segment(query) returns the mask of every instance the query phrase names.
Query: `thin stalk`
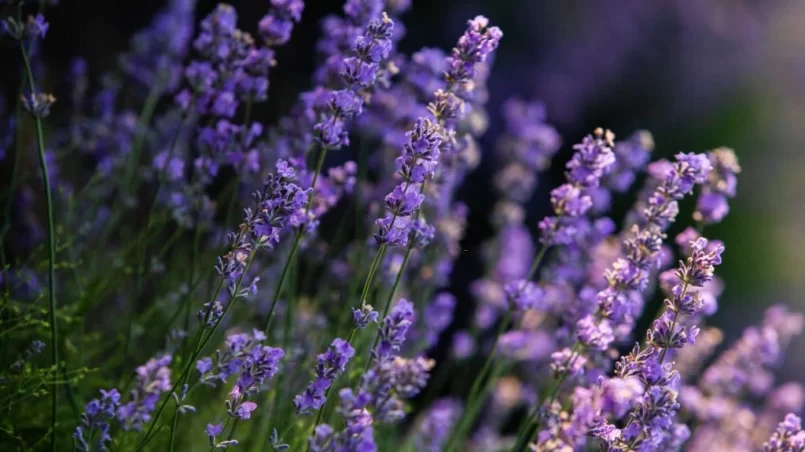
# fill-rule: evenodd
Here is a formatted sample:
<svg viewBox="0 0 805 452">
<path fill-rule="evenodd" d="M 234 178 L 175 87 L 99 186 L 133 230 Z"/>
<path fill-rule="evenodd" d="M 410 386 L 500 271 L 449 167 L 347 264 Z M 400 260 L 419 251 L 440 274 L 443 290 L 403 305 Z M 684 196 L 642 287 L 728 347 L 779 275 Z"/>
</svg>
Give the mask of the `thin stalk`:
<svg viewBox="0 0 805 452">
<path fill-rule="evenodd" d="M 184 384 L 189 376 L 194 363 L 203 350 L 206 345 L 215 334 L 228 312 L 235 303 L 238 298 L 232 298 L 227 305 L 221 317 L 211 329 L 210 333 L 204 339 L 204 334 L 205 328 L 200 328 L 196 336 L 196 344 L 184 370 L 180 377 L 168 393 L 167 396 L 160 405 L 152 419 L 151 424 L 143 440 L 137 450 L 142 450 L 153 437 L 154 428 L 158 419 L 177 388 Z M 237 294 L 246 275 L 249 267 L 257 250 L 256 246 L 247 258 L 244 270 L 235 286 L 233 293 Z M 219 283 L 211 300 L 216 300 L 224 284 L 224 278 L 220 278 Z M 205 317 L 209 316 L 212 307 L 212 303 L 206 312 Z"/>
<path fill-rule="evenodd" d="M 124 197 L 130 188 L 136 188 L 136 183 L 133 187 L 129 187 L 133 184 L 134 177 L 139 161 L 148 125 L 155 111 L 162 94 L 162 83 L 159 81 L 154 84 L 150 90 L 138 119 L 135 130 L 135 134 L 132 146 L 131 159 L 130 163 L 127 165 L 123 181 Z"/>
<path fill-rule="evenodd" d="M 227 419 L 222 430 L 222 431 L 226 431 L 231 421 L 232 417 L 231 416 L 227 418 Z M 212 452 L 217 448 L 213 445 L 210 450 L 210 452 Z"/>
<path fill-rule="evenodd" d="M 178 413 L 177 414 L 173 416 L 173 418 L 170 431 L 169 452 L 173 452 L 174 451 L 175 443 L 175 436 L 177 428 L 179 416 Z"/>
<path fill-rule="evenodd" d="M 402 279 L 402 277 L 408 264 L 411 253 L 413 249 L 413 243 L 410 243 L 406 250 L 403 261 L 391 289 L 385 302 L 382 314 L 379 321 L 383 321 L 388 314 L 396 292 Z M 378 329 L 373 342 L 372 349 L 376 347 L 380 339 L 380 329 Z M 365 370 L 367 372 L 373 361 L 373 358 L 371 355 L 366 365 Z M 409 242 L 413 242 L 410 239 Z"/>
<path fill-rule="evenodd" d="M 372 284 L 375 274 L 387 246 L 381 245 L 377 252 L 371 266 L 361 294 L 361 308 L 365 307 L 366 303 L 366 297 Z M 330 387 L 325 392 L 325 405 L 319 409 L 313 427 L 313 431 L 321 422 L 323 414 L 327 407 L 329 400 L 329 395 L 336 382 L 334 380 Z M 353 326 L 348 337 L 347 343 L 351 344 L 357 331 L 355 327 Z M 307 449 L 309 452 L 310 446 L 308 443 Z"/>
<path fill-rule="evenodd" d="M 49 312 L 51 335 L 51 352 L 52 364 L 55 369 L 55 376 L 54 380 L 58 380 L 60 372 L 58 338 L 58 330 L 56 312 L 55 253 L 55 233 L 52 196 L 48 169 L 46 160 L 43 128 L 41 119 L 38 115 L 34 115 L 34 119 L 36 128 L 37 144 L 41 171 L 43 179 L 46 198 L 46 204 L 48 227 L 48 234 L 49 262 L 48 266 L 49 278 Z M 51 431 L 51 450 L 56 451 L 56 424 L 59 401 L 57 385 L 53 386 L 52 393 Z M 35 84 L 28 55 L 24 42 L 20 39 L 20 47 L 31 94 L 35 97 Z"/>
<path fill-rule="evenodd" d="M 540 416 L 540 407 L 544 404 L 540 400 L 535 406 L 533 411 L 527 415 L 521 424 L 518 428 L 518 435 L 514 447 L 510 450 L 513 452 L 523 450 L 537 438 L 535 438 L 539 431 L 541 419 Z M 545 405 L 549 407 L 553 404 L 569 374 L 566 371 L 559 374 L 550 391 Z M 571 350 L 571 354 L 565 362 L 563 366 L 565 369 L 569 369 L 580 354 L 582 346 L 579 342 L 576 342 Z"/>
<path fill-rule="evenodd" d="M 384 254 L 386 249 L 386 245 L 381 245 L 376 253 L 372 263 L 368 274 L 363 287 L 360 297 L 361 309 L 363 309 L 366 305 L 368 293 L 372 284 L 374 277 L 380 262 Z"/>
<path fill-rule="evenodd" d="M 235 419 L 231 430 L 227 437 L 227 440 L 232 440 L 239 424 L 240 419 Z"/>
<path fill-rule="evenodd" d="M 481 388 L 481 382 L 486 378 L 489 368 L 492 364 L 500 336 L 511 323 L 511 310 L 509 309 L 505 313 L 500 327 L 496 333 L 490 352 L 487 357 L 480 373 L 477 374 L 472 385 L 468 401 L 468 406 L 472 405 Z M 535 257 L 526 279 L 529 280 L 533 279 L 546 255 L 549 247 L 543 246 Z M 472 422 L 472 419 L 465 420 L 466 410 L 457 423 L 448 443 L 447 452 L 453 448 L 461 433 L 464 424 L 468 422 Z M 493 375 L 497 373 L 499 365 L 496 365 L 492 373 Z M 492 381 L 487 381 L 485 386 L 489 385 Z"/>
<path fill-rule="evenodd" d="M 512 318 L 510 310 L 507 310 L 494 337 L 492 345 L 480 372 L 477 375 L 471 388 L 467 404 L 468 408 L 476 403 L 476 398 L 481 386 L 482 381 L 486 378 L 487 373 L 490 369 L 502 333 L 510 326 Z M 445 450 L 449 452 L 455 447 L 463 429 L 465 424 L 470 423 L 471 425 L 473 415 L 467 416 L 468 410 L 462 414 L 454 428 Z"/>
<path fill-rule="evenodd" d="M 274 311 L 285 280 L 288 274 L 289 267 L 297 252 L 304 233 L 303 227 L 300 227 L 297 233 L 289 255 L 285 262 L 278 282 L 273 295 L 270 307 L 263 330 L 267 333 L 270 326 Z M 305 210 L 306 216 L 312 205 L 315 193 L 315 187 L 320 173 L 323 166 L 326 154 L 328 149 L 324 146 L 320 152 L 311 184 L 311 192 Z"/>
</svg>

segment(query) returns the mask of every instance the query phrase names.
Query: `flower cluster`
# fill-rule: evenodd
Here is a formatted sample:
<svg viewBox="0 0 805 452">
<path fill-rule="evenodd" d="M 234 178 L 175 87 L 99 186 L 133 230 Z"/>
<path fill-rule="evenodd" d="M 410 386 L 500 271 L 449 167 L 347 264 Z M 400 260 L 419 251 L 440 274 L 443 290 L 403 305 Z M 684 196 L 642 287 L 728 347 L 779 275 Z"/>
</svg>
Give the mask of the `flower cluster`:
<svg viewBox="0 0 805 452">
<path fill-rule="evenodd" d="M 324 148 L 329 149 L 336 149 L 349 144 L 348 129 L 348 123 L 362 112 L 363 100 L 360 94 L 360 90 L 370 87 L 375 83 L 380 62 L 388 58 L 391 48 L 391 40 L 394 24 L 392 20 L 385 16 L 380 20 L 372 21 L 366 28 L 365 33 L 356 40 L 354 46 L 355 56 L 343 59 L 343 69 L 341 74 L 348 87 L 344 89 L 332 92 L 327 103 L 327 107 L 314 127 L 316 141 Z"/>
<path fill-rule="evenodd" d="M 721 345 L 731 334 L 703 322 L 732 300 L 721 299 L 727 283 L 715 275 L 725 248 L 707 229 L 728 215 L 741 169 L 735 152 L 725 147 L 649 162 L 655 147 L 651 133 L 639 129 L 620 142 L 610 130 L 597 128 L 569 150 L 561 184 L 531 202 L 564 140 L 549 122 L 545 104 L 512 95 L 495 117 L 492 68 L 503 33 L 482 15 L 471 19 L 452 50 L 424 47 L 407 55 L 399 49 L 411 0 L 343 0 L 343 12 L 322 19 L 312 74 L 307 92 L 295 93 L 277 78 L 281 52 L 303 20 L 304 0 L 268 0 L 257 14 L 223 3 L 197 11 L 198 0 L 169 0 L 129 42 L 108 73 L 92 64 L 96 51 L 70 61 L 63 80 L 48 65 L 41 39 L 54 32 L 41 13 L 56 1 L 14 1 L 15 17 L 1 17 L 2 35 L 20 55 L 7 65 L 22 84 L 0 98 L 0 159 L 10 178 L 0 194 L 0 333 L 2 409 L 13 415 L 1 433 L 22 447 L 49 442 L 52 450 L 194 450 L 198 449 L 303 450 L 330 452 L 500 450 L 580 451 L 729 450 L 805 451 L 800 414 L 805 408 L 805 387 L 798 382 L 775 380 L 788 348 L 805 327 L 805 317 L 776 305 L 732 344 Z M 671 227 L 694 192 L 693 227 Z M 643 184 L 623 219 L 621 201 L 636 183 Z M 109 389 L 79 408 L 93 384 Z M 665 297 L 657 312 L 645 312 L 657 293 Z M 68 102 L 55 108 L 45 85 Z M 277 106 L 266 112 L 270 79 Z M 494 165 L 486 165 L 488 143 L 495 143 Z M 48 361 L 42 336 L 49 330 Z"/>
<path fill-rule="evenodd" d="M 108 443 L 112 440 L 109 433 L 110 427 L 109 421 L 113 419 L 120 403 L 120 395 L 116 389 L 108 391 L 101 390 L 101 399 L 94 399 L 87 404 L 81 418 L 81 425 L 77 427 L 73 436 L 76 442 L 76 450 L 87 452 L 91 450 L 105 451 L 108 450 Z M 92 438 L 95 438 L 95 442 L 91 444 Z"/>
<path fill-rule="evenodd" d="M 561 146 L 561 139 L 554 127 L 546 123 L 546 107 L 540 103 L 529 103 L 513 98 L 506 101 L 502 112 L 506 126 L 506 132 L 498 142 L 497 151 L 506 161 L 505 166 L 497 173 L 495 181 L 496 187 L 505 201 L 513 203 L 524 203 L 530 198 L 537 183 L 537 175 L 548 168 L 552 158 Z"/>
<path fill-rule="evenodd" d="M 196 0 L 171 0 L 167 7 L 157 13 L 149 27 L 135 33 L 131 39 L 131 49 L 120 57 L 120 66 L 127 75 L 146 86 L 153 87 L 160 87 L 167 92 L 172 92 L 177 88 L 181 79 L 182 69 L 182 61 L 186 54 L 193 34 L 195 6 Z"/>
<path fill-rule="evenodd" d="M 280 235 L 288 225 L 295 226 L 301 224 L 304 218 L 304 209 L 308 202 L 310 190 L 304 190 L 292 182 L 296 179 L 296 170 L 283 159 L 276 163 L 276 174 L 269 175 L 262 190 L 253 193 L 253 207 L 244 209 L 244 221 L 241 225 L 238 233 L 229 233 L 230 251 L 217 259 L 216 272 L 233 287 L 242 276 L 252 254 L 260 247 L 274 248 L 280 241 Z"/>
<path fill-rule="evenodd" d="M 38 38 L 44 38 L 49 28 L 49 24 L 41 13 L 34 16 L 28 16 L 24 22 L 18 20 L 12 17 L 5 18 L 2 22 L 2 29 L 4 33 L 10 35 L 13 39 L 20 40 L 34 40 Z"/>
<path fill-rule="evenodd" d="M 709 224 L 721 222 L 729 212 L 728 199 L 736 197 L 737 183 L 737 177 L 741 170 L 737 157 L 732 149 L 726 148 L 719 148 L 709 152 L 709 158 L 713 169 L 710 173 L 706 182 L 703 186 L 702 191 L 697 200 L 696 210 L 694 214 L 694 220 Z"/>
<path fill-rule="evenodd" d="M 271 10 L 258 22 L 258 33 L 263 39 L 267 46 L 277 46 L 286 44 L 289 40 L 295 23 L 300 22 L 305 3 L 301 0 L 271 0 Z"/>
<path fill-rule="evenodd" d="M 413 323 L 414 315 L 413 304 L 405 299 L 400 299 L 394 306 L 389 314 L 384 320 L 379 332 L 379 342 L 372 353 L 373 358 L 377 361 L 381 363 L 393 358 L 399 351 L 401 346 L 405 340 L 408 330 Z"/>
<path fill-rule="evenodd" d="M 319 354 L 316 359 L 315 379 L 310 383 L 305 391 L 294 398 L 294 404 L 298 413 L 303 414 L 309 414 L 313 411 L 321 408 L 326 400 L 326 393 L 332 385 L 336 378 L 344 372 L 349 361 L 354 355 L 355 351 L 348 342 L 340 338 L 336 338 L 325 353 Z"/>
<path fill-rule="evenodd" d="M 172 389 L 170 364 L 174 358 L 170 355 L 164 355 L 157 358 L 153 358 L 146 363 L 136 369 L 135 388 L 131 392 L 131 397 L 129 402 L 120 405 L 116 410 L 115 414 L 123 429 L 140 431 L 145 423 L 148 423 L 162 393 Z"/>
<path fill-rule="evenodd" d="M 797 416 L 793 414 L 788 414 L 784 420 L 780 424 L 772 436 L 764 446 L 764 451 L 769 452 L 798 451 L 805 450 L 805 432 L 802 428 L 801 423 L 801 419 Z"/>
<path fill-rule="evenodd" d="M 386 216 L 377 220 L 378 230 L 375 234 L 376 241 L 379 245 L 403 247 L 408 245 L 409 237 L 416 223 L 411 218 L 420 208 L 425 198 L 419 187 L 429 178 L 433 176 L 437 166 L 440 153 L 439 148 L 442 142 L 442 135 L 438 132 L 439 127 L 427 119 L 419 118 L 413 129 L 407 133 L 407 141 L 404 146 L 402 155 L 396 159 L 398 173 L 404 181 L 395 187 L 385 198 Z"/>
<path fill-rule="evenodd" d="M 637 376 L 646 390 L 637 398 L 629 414 L 627 427 L 622 430 L 616 429 L 599 417 L 596 421 L 594 436 L 603 440 L 607 448 L 632 447 L 655 449 L 679 440 L 684 441 L 691 434 L 685 425 L 675 429 L 674 416 L 680 407 L 677 390 L 679 374 L 664 360 L 669 349 L 679 349 L 694 343 L 699 331 L 697 326 L 685 327 L 683 317 L 694 315 L 702 306 L 697 292 L 688 293 L 688 286 L 701 287 L 713 278 L 714 266 L 721 264 L 722 245 L 707 252 L 708 241 L 702 237 L 691 243 L 691 253 L 685 262 L 681 262 L 677 272 L 681 284 L 672 289 L 673 297 L 664 301 L 668 309 L 655 321 L 647 332 L 645 348 L 635 347 L 631 354 L 624 357 L 616 364 L 615 375 L 622 379 Z"/>
<path fill-rule="evenodd" d="M 216 352 L 215 361 L 210 356 L 196 361 L 196 368 L 200 375 L 199 382 L 215 387 L 217 382 L 225 383 L 229 376 L 238 374 L 236 385 L 241 391 L 247 394 L 258 392 L 264 381 L 271 379 L 278 370 L 280 361 L 285 354 L 281 349 L 265 346 L 260 343 L 267 338 L 260 330 L 254 330 L 252 334 L 244 333 L 236 333 L 227 337 L 225 350 Z"/>
<path fill-rule="evenodd" d="M 615 156 L 612 150 L 614 137 L 611 132 L 600 129 L 596 129 L 593 135 L 589 135 L 580 143 L 573 147 L 576 151 L 567 165 L 566 177 L 568 182 L 551 191 L 551 201 L 555 215 L 547 217 L 539 223 L 541 241 L 545 246 L 556 245 L 566 245 L 573 242 L 573 236 L 576 232 L 574 220 L 585 215 L 592 206 L 592 199 L 585 193 L 585 189 L 594 188 L 600 184 L 601 179 L 615 162 Z"/>
<path fill-rule="evenodd" d="M 582 344 L 593 349 L 606 350 L 615 339 L 615 329 L 625 325 L 623 331 L 630 331 L 635 318 L 642 310 L 642 291 L 647 287 L 651 273 L 656 271 L 660 262 L 664 232 L 675 219 L 678 211 L 678 200 L 692 192 L 694 185 L 704 181 L 710 169 L 709 162 L 704 155 L 690 154 L 678 154 L 676 163 L 666 173 L 665 178 L 649 198 L 647 207 L 642 212 L 641 223 L 633 226 L 631 232 L 624 242 L 625 249 L 624 257 L 618 258 L 607 271 L 606 275 L 608 286 L 597 293 L 595 298 L 601 320 L 597 322 L 591 313 L 579 319 L 576 325 L 577 334 Z"/>
</svg>

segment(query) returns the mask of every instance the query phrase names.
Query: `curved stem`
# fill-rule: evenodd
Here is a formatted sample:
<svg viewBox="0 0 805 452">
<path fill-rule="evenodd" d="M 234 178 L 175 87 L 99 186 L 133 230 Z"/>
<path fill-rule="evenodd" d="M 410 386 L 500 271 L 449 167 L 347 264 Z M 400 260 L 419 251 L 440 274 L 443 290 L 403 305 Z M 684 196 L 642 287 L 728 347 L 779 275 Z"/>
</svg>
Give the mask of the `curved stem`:
<svg viewBox="0 0 805 452">
<path fill-rule="evenodd" d="M 53 205 L 49 175 L 45 152 L 44 136 L 41 118 L 34 113 L 39 161 L 45 190 L 48 227 L 48 243 L 49 261 L 48 268 L 49 280 L 48 285 L 49 312 L 51 335 L 51 357 L 55 372 L 54 380 L 58 381 L 60 372 L 58 338 L 58 328 L 56 314 L 56 297 L 55 292 L 56 288 L 55 277 L 55 235 Z M 55 384 L 52 391 L 51 433 L 51 450 L 56 451 L 56 424 L 59 400 L 57 387 Z M 35 84 L 28 55 L 24 42 L 20 39 L 20 47 L 30 90 L 31 96 L 35 96 Z"/>
<path fill-rule="evenodd" d="M 151 421 L 151 425 L 146 433 L 144 440 L 142 441 L 137 450 L 142 450 L 153 437 L 154 428 L 158 419 L 169 401 L 171 400 L 173 393 L 187 381 L 194 363 L 212 337 L 213 337 L 229 311 L 235 303 L 237 297 L 232 297 L 223 312 L 222 316 L 211 329 L 210 333 L 205 338 L 204 335 L 205 328 L 202 326 L 196 336 L 196 344 L 183 372 L 180 377 L 167 394 L 166 397 L 160 405 Z M 240 290 L 243 281 L 256 252 L 257 248 L 256 246 L 249 255 L 242 273 L 232 293 L 237 294 Z M 216 300 L 224 285 L 225 279 L 222 277 L 211 300 Z M 212 307 L 212 302 L 204 317 L 208 317 Z"/>
</svg>

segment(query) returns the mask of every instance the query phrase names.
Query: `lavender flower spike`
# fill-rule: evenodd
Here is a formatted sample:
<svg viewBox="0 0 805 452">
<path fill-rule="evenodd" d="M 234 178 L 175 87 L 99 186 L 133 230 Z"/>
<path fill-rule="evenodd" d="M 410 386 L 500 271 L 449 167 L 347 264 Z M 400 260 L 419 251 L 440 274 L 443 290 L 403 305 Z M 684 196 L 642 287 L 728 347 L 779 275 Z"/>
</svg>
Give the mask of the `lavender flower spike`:
<svg viewBox="0 0 805 452">
<path fill-rule="evenodd" d="M 764 452 L 802 452 L 805 448 L 805 432 L 802 428 L 801 423 L 801 419 L 793 413 L 786 415 L 784 420 L 779 425 L 777 429 L 767 443 L 764 444 Z"/>
<path fill-rule="evenodd" d="M 420 209 L 425 197 L 420 192 L 419 184 L 434 176 L 440 153 L 439 148 L 443 139 L 438 126 L 427 119 L 419 118 L 413 129 L 406 134 L 407 141 L 404 146 L 402 155 L 396 159 L 398 174 L 404 181 L 398 185 L 385 197 L 386 216 L 377 220 L 378 230 L 375 234 L 375 239 L 378 245 L 404 247 L 408 245 L 409 237 L 416 224 L 411 217 Z"/>
<path fill-rule="evenodd" d="M 100 390 L 102 397 L 99 399 L 94 399 L 86 405 L 85 411 L 82 415 L 81 425 L 76 428 L 73 437 L 76 441 L 76 450 L 81 451 L 88 451 L 92 450 L 103 451 L 109 450 L 106 448 L 111 438 L 109 431 L 110 428 L 109 421 L 115 417 L 115 412 L 120 402 L 120 395 L 116 389 L 108 391 Z M 95 444 L 89 444 L 87 440 L 91 438 L 95 438 Z"/>
<path fill-rule="evenodd" d="M 694 220 L 709 224 L 718 223 L 722 221 L 729 211 L 728 198 L 736 197 L 737 177 L 741 170 L 737 157 L 732 149 L 722 147 L 714 150 L 708 154 L 713 169 L 707 178 L 697 202 Z"/>
<path fill-rule="evenodd" d="M 543 219 L 539 224 L 541 241 L 545 246 L 558 245 L 567 245 L 573 243 L 574 225 L 575 219 L 586 214 L 593 204 L 591 199 L 586 193 L 586 189 L 598 187 L 602 178 L 615 163 L 615 156 L 612 150 L 614 137 L 613 133 L 599 128 L 594 131 L 593 135 L 588 135 L 581 143 L 574 146 L 575 152 L 567 165 L 566 178 L 568 182 L 551 191 L 551 201 L 555 215 Z"/>
<path fill-rule="evenodd" d="M 661 250 L 664 232 L 675 219 L 678 212 L 678 200 L 691 193 L 695 184 L 703 182 L 710 170 L 709 160 L 702 154 L 677 154 L 677 161 L 668 171 L 665 178 L 649 197 L 647 205 L 640 214 L 640 218 L 624 242 L 625 248 L 624 257 L 617 259 L 605 273 L 608 286 L 596 294 L 596 301 L 598 305 L 598 319 L 594 320 L 591 313 L 577 321 L 577 335 L 583 345 L 605 351 L 614 340 L 616 331 L 630 331 L 635 318 L 642 310 L 642 292 L 648 284 L 650 274 L 657 270 L 662 258 Z"/>
<path fill-rule="evenodd" d="M 136 388 L 131 391 L 131 401 L 117 408 L 116 416 L 125 431 L 131 430 L 140 431 L 145 423 L 149 422 L 152 413 L 162 393 L 171 390 L 171 372 L 170 365 L 172 361 L 172 355 L 165 355 L 158 358 L 154 358 L 136 369 Z"/>
<path fill-rule="evenodd" d="M 335 380 L 346 368 L 347 363 L 354 356 L 355 351 L 348 342 L 337 337 L 332 343 L 327 351 L 317 356 L 317 361 L 315 374 L 315 380 L 311 381 L 306 390 L 294 398 L 294 403 L 298 414 L 309 414 L 313 411 L 321 408 L 326 400 L 325 394 Z"/>
<path fill-rule="evenodd" d="M 665 302 L 669 309 L 655 320 L 647 335 L 645 348 L 641 350 L 639 346 L 635 346 L 632 353 L 622 358 L 616 365 L 615 374 L 620 379 L 638 377 L 646 390 L 637 399 L 633 408 L 630 412 L 627 427 L 617 433 L 599 420 L 599 437 L 609 449 L 616 449 L 627 446 L 641 450 L 657 450 L 664 444 L 676 442 L 675 435 L 683 433 L 675 424 L 674 417 L 680 406 L 677 400 L 679 375 L 664 359 L 668 350 L 682 348 L 694 342 L 699 330 L 696 325 L 687 325 L 683 318 L 696 315 L 702 305 L 697 292 L 688 292 L 689 287 L 701 287 L 713 278 L 714 266 L 721 264 L 721 255 L 724 249 L 720 244 L 708 251 L 708 241 L 702 237 L 691 243 L 691 253 L 685 262 L 680 262 L 677 275 L 681 283 L 672 289 L 673 296 Z"/>
<path fill-rule="evenodd" d="M 394 24 L 386 15 L 382 20 L 372 21 L 367 27 L 364 34 L 356 40 L 354 48 L 356 56 L 343 59 L 344 69 L 341 74 L 347 84 L 346 88 L 331 93 L 327 108 L 314 126 L 315 138 L 325 149 L 338 149 L 349 144 L 348 131 L 348 123 L 362 112 L 363 100 L 360 94 L 360 90 L 370 87 L 375 83 L 380 62 L 388 57 L 391 47 L 391 40 Z"/>
<path fill-rule="evenodd" d="M 375 349 L 372 353 L 373 357 L 376 361 L 383 362 L 394 358 L 404 341 L 409 328 L 412 324 L 414 315 L 413 303 L 401 298 L 392 309 L 388 316 L 385 318 L 379 332 L 380 341 Z"/>
<path fill-rule="evenodd" d="M 260 21 L 258 25 L 258 32 L 268 46 L 277 46 L 282 45 L 288 42 L 295 23 L 299 23 L 304 8 L 304 4 L 303 0 L 270 0 L 271 6 L 269 11 Z"/>
</svg>

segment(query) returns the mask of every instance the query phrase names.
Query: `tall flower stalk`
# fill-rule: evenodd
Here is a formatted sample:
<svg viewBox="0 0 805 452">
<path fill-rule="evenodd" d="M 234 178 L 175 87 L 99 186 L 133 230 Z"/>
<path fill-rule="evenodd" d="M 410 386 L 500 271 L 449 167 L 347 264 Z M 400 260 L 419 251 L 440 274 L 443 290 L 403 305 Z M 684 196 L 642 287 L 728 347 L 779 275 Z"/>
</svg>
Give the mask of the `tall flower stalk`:
<svg viewBox="0 0 805 452">
<path fill-rule="evenodd" d="M 363 35 L 358 37 L 353 44 L 352 51 L 354 55 L 343 59 L 343 68 L 341 75 L 346 85 L 344 89 L 331 92 L 325 108 L 317 114 L 319 120 L 313 127 L 314 143 L 319 152 L 318 159 L 310 187 L 316 191 L 316 185 L 328 151 L 339 149 L 349 144 L 349 125 L 362 111 L 364 101 L 362 96 L 365 91 L 370 90 L 377 80 L 380 63 L 388 57 L 391 47 L 391 38 L 394 28 L 394 22 L 384 15 L 382 19 L 373 21 L 366 27 Z M 294 259 L 301 241 L 309 224 L 314 222 L 316 218 L 308 218 L 298 229 L 288 257 L 285 262 L 274 292 L 263 331 L 268 332 L 276 305 L 290 266 Z M 306 215 L 310 213 L 311 198 L 306 209 Z"/>
<path fill-rule="evenodd" d="M 60 378 L 59 339 L 57 318 L 56 283 L 55 271 L 56 265 L 56 244 L 53 199 L 50 174 L 46 154 L 42 119 L 48 115 L 55 98 L 49 94 L 38 92 L 29 55 L 28 44 L 40 38 L 44 38 L 49 26 L 41 14 L 34 17 L 29 17 L 25 23 L 22 19 L 23 2 L 19 2 L 16 20 L 7 18 L 3 25 L 18 42 L 24 68 L 24 77 L 27 81 L 27 92 L 22 95 L 22 105 L 26 112 L 30 114 L 34 121 L 36 133 L 36 142 L 41 176 L 43 181 L 46 206 L 48 246 L 48 302 L 49 310 L 51 361 L 53 367 L 55 384 L 51 389 L 51 450 L 56 450 L 57 420 L 59 405 L 59 390 L 58 382 Z"/>
</svg>

